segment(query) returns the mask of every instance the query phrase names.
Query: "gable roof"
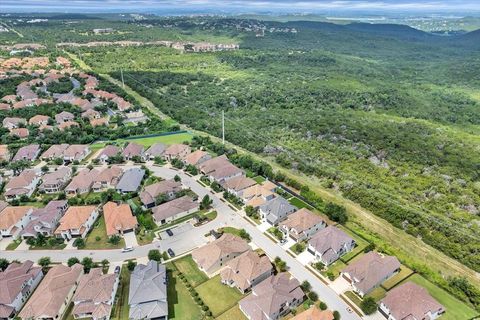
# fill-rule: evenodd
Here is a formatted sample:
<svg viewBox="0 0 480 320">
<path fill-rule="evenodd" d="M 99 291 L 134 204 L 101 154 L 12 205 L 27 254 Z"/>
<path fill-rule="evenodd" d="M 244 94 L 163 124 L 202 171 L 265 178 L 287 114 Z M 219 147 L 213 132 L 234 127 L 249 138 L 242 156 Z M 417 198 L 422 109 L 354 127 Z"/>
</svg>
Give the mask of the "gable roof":
<svg viewBox="0 0 480 320">
<path fill-rule="evenodd" d="M 342 270 L 342 273 L 348 273 L 350 277 L 359 280 L 353 285 L 364 293 L 367 293 L 377 285 L 380 284 L 384 278 L 396 270 L 400 268 L 400 263 L 397 258 L 393 256 L 383 255 L 373 251 L 371 251 L 350 264 Z"/>
<path fill-rule="evenodd" d="M 38 155 L 40 151 L 40 146 L 37 144 L 32 144 L 20 148 L 17 152 L 12 160 L 12 161 L 25 160 L 23 159 L 32 161 L 35 160 Z"/>
<path fill-rule="evenodd" d="M 8 305 L 12 304 L 20 292 L 24 289 L 23 285 L 31 279 L 35 278 L 41 271 L 41 267 L 33 267 L 33 261 L 27 260 L 22 263 L 12 262 L 4 271 L 0 271 L 0 288 L 3 288 L 0 291 L 0 305 Z"/>
<path fill-rule="evenodd" d="M 197 150 L 189 154 L 184 157 L 184 160 L 187 164 L 194 165 L 194 166 L 199 164 L 201 159 L 206 159 L 205 161 L 211 158 L 211 156 L 206 152 L 201 150 Z"/>
<path fill-rule="evenodd" d="M 195 201 L 190 196 L 186 195 L 168 202 L 162 204 L 153 208 L 152 211 L 154 217 L 156 221 L 160 221 L 171 217 L 177 214 L 185 212 L 196 208 L 200 205 Z"/>
<path fill-rule="evenodd" d="M 57 144 L 55 145 L 51 145 L 41 156 L 41 158 L 63 158 L 64 153 L 67 148 L 69 147 L 69 144 Z"/>
<path fill-rule="evenodd" d="M 332 311 L 328 310 L 321 310 L 317 307 L 315 306 L 311 306 L 310 308 L 299 314 L 298 314 L 289 320 L 334 320 L 334 316 Z"/>
<path fill-rule="evenodd" d="M 329 251 L 333 251 L 336 255 L 346 243 L 353 241 L 353 239 L 344 232 L 335 226 L 331 225 L 319 231 L 310 239 L 308 243 L 318 252 L 323 255 Z"/>
<path fill-rule="evenodd" d="M 424 319 L 429 319 L 427 315 L 429 312 L 434 313 L 440 310 L 444 310 L 443 306 L 430 296 L 427 290 L 410 281 L 409 281 L 391 289 L 381 301 L 390 311 L 392 316 L 396 319 L 402 320 L 405 319 L 419 320 Z"/>
<path fill-rule="evenodd" d="M 143 155 L 144 151 L 144 147 L 142 145 L 131 142 L 125 147 L 125 148 L 122 153 L 123 156 L 128 157 L 139 156 Z"/>
<path fill-rule="evenodd" d="M 170 180 L 164 180 L 150 185 L 145 187 L 143 192 L 140 193 L 140 199 L 144 205 L 149 204 L 155 202 L 155 198 L 161 194 L 165 194 L 178 191 L 182 188 L 181 182 L 177 182 L 172 179 Z"/>
<path fill-rule="evenodd" d="M 172 144 L 166 149 L 165 149 L 164 153 L 165 155 L 169 155 L 173 157 L 176 157 L 185 152 L 189 153 L 191 149 L 190 148 L 188 145 L 180 144 Z"/>
<path fill-rule="evenodd" d="M 65 189 L 65 190 L 70 191 L 75 191 L 75 192 L 80 189 L 81 190 L 86 189 L 84 190 L 90 189 L 93 183 L 93 179 L 98 175 L 98 171 L 99 170 L 95 169 L 90 170 L 86 168 L 80 171 L 79 171 L 77 175 L 73 177 L 71 181 Z"/>
<path fill-rule="evenodd" d="M 63 231 L 74 229 L 80 229 L 87 221 L 92 214 L 96 210 L 96 206 L 70 206 L 67 210 L 64 216 L 60 219 L 58 228 L 55 230 L 55 234 L 59 234 Z"/>
<path fill-rule="evenodd" d="M 5 229 L 5 230 L 10 228 L 26 215 L 30 213 L 33 209 L 33 207 L 29 206 L 22 206 L 10 207 L 10 206 L 3 209 L 0 213 L 0 229 Z"/>
<path fill-rule="evenodd" d="M 222 185 L 224 188 L 233 190 L 237 192 L 244 190 L 248 188 L 257 184 L 256 181 L 250 178 L 242 176 L 239 176 L 226 180 Z"/>
<path fill-rule="evenodd" d="M 131 168 L 124 173 L 116 187 L 117 190 L 121 190 L 123 192 L 133 192 L 137 191 L 140 185 L 145 174 L 145 170 L 138 168 Z"/>
<path fill-rule="evenodd" d="M 22 319 L 38 318 L 42 316 L 55 318 L 64 304 L 64 302 L 68 294 L 76 284 L 76 283 L 83 271 L 83 266 L 79 264 L 76 264 L 71 267 L 59 264 L 52 267 L 47 274 L 19 314 Z"/>
<path fill-rule="evenodd" d="M 244 291 L 250 287 L 253 280 L 262 275 L 272 270 L 272 265 L 268 257 L 264 255 L 260 257 L 257 253 L 251 250 L 248 250 L 227 263 L 225 268 L 221 271 L 221 278 L 225 281 L 233 281 L 237 287 Z"/>
<path fill-rule="evenodd" d="M 209 270 L 219 259 L 231 254 L 236 253 L 242 253 L 250 249 L 248 243 L 243 239 L 232 234 L 224 233 L 221 237 L 206 245 L 196 249 L 192 252 L 192 256 L 195 261 L 201 266 L 203 270 Z"/>
<path fill-rule="evenodd" d="M 201 171 L 205 173 L 206 174 L 208 174 L 216 170 L 217 168 L 230 163 L 226 155 L 222 155 L 211 159 L 204 162 L 199 165 Z"/>
<path fill-rule="evenodd" d="M 99 158 L 103 156 L 110 157 L 114 156 L 121 152 L 121 150 L 118 146 L 112 145 L 107 145 L 101 152 L 97 158 Z"/>
<path fill-rule="evenodd" d="M 286 220 L 282 222 L 282 226 L 284 226 L 289 229 L 293 229 L 300 233 L 308 230 L 318 224 L 322 223 L 326 224 L 324 220 L 319 216 L 315 214 L 311 211 L 305 208 L 303 208 L 289 215 Z"/>
<path fill-rule="evenodd" d="M 49 116 L 41 115 L 35 115 L 29 119 L 29 124 L 39 124 L 39 123 L 48 121 L 50 118 Z"/>
<path fill-rule="evenodd" d="M 74 144 L 74 145 L 67 146 L 69 147 L 64 151 L 64 157 L 71 158 L 75 159 L 73 160 L 78 160 L 82 158 L 86 151 L 87 153 L 89 149 L 89 146 L 87 145 L 82 145 Z"/>
<path fill-rule="evenodd" d="M 164 144 L 160 143 L 156 143 L 151 146 L 150 147 L 146 152 L 149 156 L 153 156 L 154 157 L 163 155 L 164 151 L 165 151 L 166 147 Z"/>
<path fill-rule="evenodd" d="M 86 300 L 95 303 L 108 303 L 111 297 L 113 289 L 116 279 L 116 275 L 112 274 L 103 274 L 102 268 L 92 268 L 89 273 L 81 276 L 79 283 L 74 296 L 72 300 L 78 302 Z"/>
<path fill-rule="evenodd" d="M 114 202 L 107 202 L 103 207 L 103 212 L 105 221 L 107 236 L 111 236 L 117 234 L 119 231 L 123 231 L 135 228 L 138 224 L 137 219 L 134 215 L 133 217 L 129 204 L 117 204 Z"/>
</svg>

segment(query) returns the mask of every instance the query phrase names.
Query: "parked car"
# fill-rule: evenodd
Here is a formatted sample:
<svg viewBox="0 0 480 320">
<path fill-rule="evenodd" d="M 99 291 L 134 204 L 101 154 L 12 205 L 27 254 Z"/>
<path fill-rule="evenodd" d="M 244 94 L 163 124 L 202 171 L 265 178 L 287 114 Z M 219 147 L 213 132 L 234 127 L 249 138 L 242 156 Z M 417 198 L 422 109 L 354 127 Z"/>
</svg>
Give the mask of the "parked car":
<svg viewBox="0 0 480 320">
<path fill-rule="evenodd" d="M 122 252 L 129 252 L 134 250 L 134 248 L 130 246 L 124 248 L 123 247 Z"/>
<path fill-rule="evenodd" d="M 175 255 L 175 254 L 171 248 L 170 247 L 167 251 L 170 256 L 170 257 L 174 257 Z"/>
<path fill-rule="evenodd" d="M 173 236 L 173 231 L 172 233 L 171 229 L 167 229 L 166 232 L 169 236 Z"/>
<path fill-rule="evenodd" d="M 120 266 L 116 266 L 114 272 L 115 274 L 119 274 L 121 269 Z"/>
</svg>

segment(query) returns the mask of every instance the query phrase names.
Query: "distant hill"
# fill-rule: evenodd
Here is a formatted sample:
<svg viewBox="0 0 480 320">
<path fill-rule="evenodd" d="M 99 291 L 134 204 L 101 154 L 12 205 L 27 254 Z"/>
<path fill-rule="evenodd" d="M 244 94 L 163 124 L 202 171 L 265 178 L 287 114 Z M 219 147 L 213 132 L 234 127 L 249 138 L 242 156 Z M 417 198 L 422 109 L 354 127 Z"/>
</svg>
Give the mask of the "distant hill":
<svg viewBox="0 0 480 320">
<path fill-rule="evenodd" d="M 345 25 L 345 29 L 346 28 L 353 31 L 358 31 L 363 32 L 374 33 L 378 35 L 388 36 L 392 36 L 407 39 L 425 39 L 434 38 L 438 36 L 410 27 L 406 25 L 392 24 L 380 24 L 358 23 L 354 23 Z"/>
</svg>

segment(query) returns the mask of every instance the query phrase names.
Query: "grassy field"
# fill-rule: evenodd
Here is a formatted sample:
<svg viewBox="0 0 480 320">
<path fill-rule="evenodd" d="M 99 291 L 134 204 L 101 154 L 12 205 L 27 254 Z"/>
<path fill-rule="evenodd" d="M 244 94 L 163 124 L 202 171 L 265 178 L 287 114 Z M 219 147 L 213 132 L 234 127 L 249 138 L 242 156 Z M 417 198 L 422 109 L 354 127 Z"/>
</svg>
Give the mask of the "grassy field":
<svg viewBox="0 0 480 320">
<path fill-rule="evenodd" d="M 168 280 L 168 285 L 167 289 L 168 301 L 168 308 L 169 313 L 168 318 L 177 320 L 190 319 L 195 320 L 202 319 L 202 315 L 201 311 L 199 307 L 194 301 L 189 292 L 186 286 L 179 280 L 176 277 L 177 272 L 175 268 L 172 264 L 167 264 Z"/>
<path fill-rule="evenodd" d="M 126 142 L 133 142 L 142 145 L 147 148 L 156 143 L 162 143 L 168 145 L 186 142 L 192 139 L 193 135 L 189 133 L 181 133 L 177 134 L 174 134 L 162 136 L 150 137 L 142 138 L 120 139 L 109 142 L 114 142 L 118 144 L 122 144 Z M 106 142 L 98 142 L 89 146 L 92 151 L 97 151 L 100 149 L 105 147 Z"/>
<path fill-rule="evenodd" d="M 288 200 L 290 203 L 291 204 L 299 209 L 306 208 L 309 210 L 313 210 L 313 208 L 309 205 L 303 201 L 298 198 L 294 197 L 293 197 Z"/>
<path fill-rule="evenodd" d="M 198 268 L 196 264 L 192 259 L 191 255 L 189 255 L 175 261 L 174 264 L 178 271 L 182 272 L 185 276 L 189 283 L 194 287 L 196 287 L 203 283 L 207 281 L 208 279 L 207 275 L 200 270 Z"/>
<path fill-rule="evenodd" d="M 123 265 L 121 269 L 121 274 L 120 280 L 115 299 L 115 303 L 114 307 L 112 311 L 111 318 L 113 320 L 117 320 L 128 319 L 129 315 L 129 309 L 128 300 L 130 281 L 130 273 L 126 266 L 127 265 Z"/>
<path fill-rule="evenodd" d="M 85 250 L 113 249 L 117 249 L 125 247 L 125 242 L 123 238 L 121 238 L 119 243 L 116 245 L 109 243 L 106 231 L 105 220 L 102 214 L 97 220 L 94 225 L 92 229 L 87 236 L 85 240 Z M 97 237 L 100 237 L 99 241 L 97 241 Z"/>
<path fill-rule="evenodd" d="M 239 308 L 238 305 L 237 305 L 232 308 L 226 311 L 216 318 L 218 320 L 248 320 Z"/>
<path fill-rule="evenodd" d="M 399 273 L 389 279 L 386 280 L 381 286 L 387 290 L 389 290 L 409 276 L 412 275 L 413 271 L 407 267 L 403 265 L 402 265 Z"/>
<path fill-rule="evenodd" d="M 480 315 L 476 311 L 466 305 L 462 302 L 452 296 L 442 289 L 436 286 L 421 276 L 417 274 L 415 274 L 404 281 L 411 281 L 423 287 L 441 304 L 447 309 L 446 313 L 438 319 L 445 320 L 449 320 L 470 319 L 474 317 Z"/>
<path fill-rule="evenodd" d="M 234 307 L 237 303 L 243 296 L 238 290 L 222 284 L 219 274 L 195 288 L 201 298 L 210 309 L 214 317 L 218 316 L 230 309 Z"/>
</svg>

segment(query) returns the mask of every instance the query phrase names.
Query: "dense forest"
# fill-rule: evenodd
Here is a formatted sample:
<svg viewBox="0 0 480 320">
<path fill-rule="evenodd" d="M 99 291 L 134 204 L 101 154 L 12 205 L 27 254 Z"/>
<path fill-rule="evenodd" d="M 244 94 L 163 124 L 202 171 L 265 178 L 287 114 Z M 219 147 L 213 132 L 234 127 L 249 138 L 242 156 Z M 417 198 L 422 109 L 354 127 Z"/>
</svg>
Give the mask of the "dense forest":
<svg viewBox="0 0 480 320">
<path fill-rule="evenodd" d="M 182 54 L 174 50 L 153 48 L 98 48 L 77 52 L 94 68 L 120 78 L 119 69 L 124 69 L 125 81 L 170 116 L 197 129 L 220 135 L 220 111 L 225 109 L 227 121 L 227 139 L 250 150 L 275 158 L 278 163 L 317 177 L 322 180 L 325 187 L 337 190 L 347 197 L 475 270 L 480 271 L 479 239 L 480 167 L 478 126 L 480 122 L 480 110 L 477 43 L 465 41 L 464 37 L 441 38 L 406 27 L 383 27 L 379 33 L 361 24 L 342 26 L 309 22 L 282 24 L 297 29 L 297 33 L 272 33 L 259 38 L 250 33 L 241 38 L 241 51 L 197 54 Z"/>
</svg>

